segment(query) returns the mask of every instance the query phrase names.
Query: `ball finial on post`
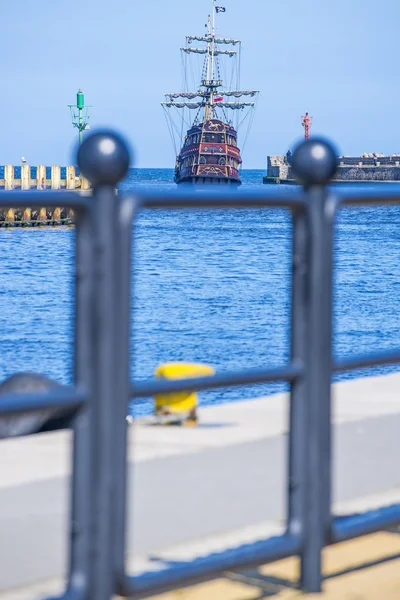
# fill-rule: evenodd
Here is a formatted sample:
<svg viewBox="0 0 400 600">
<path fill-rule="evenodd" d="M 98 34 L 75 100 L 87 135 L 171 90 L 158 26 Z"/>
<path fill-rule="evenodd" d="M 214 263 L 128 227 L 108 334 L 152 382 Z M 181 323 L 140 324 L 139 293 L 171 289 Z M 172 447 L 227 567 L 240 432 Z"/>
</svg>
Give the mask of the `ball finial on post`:
<svg viewBox="0 0 400 600">
<path fill-rule="evenodd" d="M 101 185 L 107 185 L 114 186 L 123 179 L 128 170 L 130 162 L 130 154 L 126 143 L 120 135 L 111 131 L 99 131 L 88 136 L 79 148 L 77 156 L 78 164 L 81 172 L 89 181 L 95 187 Z"/>
<path fill-rule="evenodd" d="M 294 151 L 292 158 L 292 166 L 294 173 L 298 179 L 305 187 L 309 187 L 317 185 L 327 185 L 336 172 L 337 168 L 337 154 L 332 144 L 323 138 L 313 138 L 299 144 Z"/>
</svg>

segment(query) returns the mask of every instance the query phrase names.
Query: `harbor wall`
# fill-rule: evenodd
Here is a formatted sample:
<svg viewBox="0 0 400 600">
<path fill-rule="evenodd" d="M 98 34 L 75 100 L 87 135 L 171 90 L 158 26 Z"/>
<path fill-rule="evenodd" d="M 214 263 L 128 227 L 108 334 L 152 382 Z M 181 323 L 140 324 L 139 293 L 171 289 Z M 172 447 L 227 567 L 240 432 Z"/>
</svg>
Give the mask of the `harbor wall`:
<svg viewBox="0 0 400 600">
<path fill-rule="evenodd" d="M 90 190 L 90 185 L 87 179 L 79 175 L 78 169 L 72 165 L 62 167 L 55 165 L 48 167 L 44 165 L 32 166 L 25 164 L 20 166 L 6 165 L 0 168 L 0 190 L 14 190 L 12 189 L 27 190 L 31 189 L 44 190 L 48 189 L 57 190 L 61 189 L 72 190 L 80 189 L 83 190 Z"/>
<path fill-rule="evenodd" d="M 386 182 L 393 182 L 400 181 L 400 157 L 396 156 L 391 157 L 386 157 L 367 158 L 359 157 L 339 157 L 339 162 L 336 175 L 332 178 L 335 181 Z M 290 159 L 285 155 L 273 155 L 267 157 L 267 173 L 263 183 L 295 183 L 295 177 L 290 164 Z"/>
<path fill-rule="evenodd" d="M 48 225 L 52 226 L 61 225 L 69 225 L 75 223 L 75 216 L 72 209 L 61 207 L 49 209 L 48 207 L 36 208 L 26 207 L 21 209 L 8 208 L 6 209 L 0 209 L 0 228 L 5 227 L 22 227 L 43 226 Z"/>
<path fill-rule="evenodd" d="M 384 166 L 339 166 L 336 175 L 331 179 L 342 181 L 400 181 L 400 167 L 392 166 L 388 167 Z"/>
<path fill-rule="evenodd" d="M 80 175 L 77 167 L 70 165 L 63 167 L 56 165 L 49 167 L 44 165 L 32 166 L 25 164 L 20 166 L 8 165 L 0 166 L 0 191 L 25 190 L 61 190 L 78 191 L 89 194 L 90 184 L 86 178 Z M 0 227 L 27 227 L 49 225 L 66 225 L 74 223 L 74 214 L 72 210 L 62 207 L 62 193 L 60 199 L 60 207 L 49 209 L 44 206 L 38 209 L 33 209 L 28 206 L 20 209 L 8 208 L 0 209 Z"/>
</svg>

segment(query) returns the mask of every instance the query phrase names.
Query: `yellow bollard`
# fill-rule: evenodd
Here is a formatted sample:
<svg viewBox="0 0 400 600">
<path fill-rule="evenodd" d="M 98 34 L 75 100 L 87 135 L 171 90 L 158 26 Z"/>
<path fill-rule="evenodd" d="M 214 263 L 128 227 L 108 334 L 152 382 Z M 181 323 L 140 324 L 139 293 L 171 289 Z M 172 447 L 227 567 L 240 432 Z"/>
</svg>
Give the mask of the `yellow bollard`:
<svg viewBox="0 0 400 600">
<path fill-rule="evenodd" d="M 160 394 L 155 396 L 155 404 L 154 409 L 157 422 L 168 425 L 194 425 L 198 423 L 197 406 L 197 393 L 194 391 L 185 391 L 166 394 Z M 203 376 L 207 376 L 215 374 L 215 369 L 207 365 L 199 363 L 172 362 L 162 364 L 158 366 L 155 372 L 156 378 L 175 379 L 195 378 Z"/>
</svg>

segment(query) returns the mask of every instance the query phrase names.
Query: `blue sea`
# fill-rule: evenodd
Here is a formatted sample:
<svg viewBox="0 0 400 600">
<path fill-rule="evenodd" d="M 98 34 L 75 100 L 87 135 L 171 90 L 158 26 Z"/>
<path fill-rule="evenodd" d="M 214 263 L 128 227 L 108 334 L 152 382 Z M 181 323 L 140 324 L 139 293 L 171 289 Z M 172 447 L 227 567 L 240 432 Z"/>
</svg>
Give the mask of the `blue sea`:
<svg viewBox="0 0 400 600">
<path fill-rule="evenodd" d="M 257 210 L 144 211 L 139 217 L 134 230 L 135 242 L 132 348 L 132 378 L 151 378 L 157 365 L 165 361 L 197 361 L 212 364 L 218 371 L 279 365 L 289 357 L 291 223 L 288 211 L 275 209 Z M 2 316 L 0 343 L 0 379 L 20 370 L 41 371 L 63 382 L 72 382 L 72 352 L 74 311 L 73 296 L 74 227 L 61 228 L 0 229 L 2 284 L 0 290 L 0 309 Z M 344 209 L 337 220 L 335 242 L 334 349 L 337 358 L 365 351 L 397 348 L 400 344 L 400 315 L 398 293 L 400 296 L 400 207 L 392 206 L 372 209 Z M 173 171 L 169 169 L 133 169 L 121 186 L 122 190 L 142 189 L 148 186 L 162 190 L 174 190 Z M 203 392 L 199 395 L 202 404 L 230 402 L 284 389 L 282 383 Z M 244 170 L 242 190 L 261 189 L 267 193 L 290 193 L 292 186 L 262 186 L 263 171 Z M 344 376 L 348 377 L 391 372 L 400 368 L 392 366 L 366 370 Z M 151 400 L 138 400 L 134 414 L 145 414 L 151 410 Z M 385 190 L 394 189 L 400 193 L 400 184 L 382 184 Z M 369 185 L 360 186 L 369 190 L 378 187 Z"/>
</svg>

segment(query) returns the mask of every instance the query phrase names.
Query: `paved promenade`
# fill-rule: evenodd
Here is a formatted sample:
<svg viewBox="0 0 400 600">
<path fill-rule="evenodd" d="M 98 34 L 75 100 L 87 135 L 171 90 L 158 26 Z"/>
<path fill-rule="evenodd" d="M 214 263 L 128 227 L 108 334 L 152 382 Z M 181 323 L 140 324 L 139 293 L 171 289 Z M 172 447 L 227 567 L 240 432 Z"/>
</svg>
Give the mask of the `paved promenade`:
<svg viewBox="0 0 400 600">
<path fill-rule="evenodd" d="M 200 412 L 201 425 L 197 428 L 162 428 L 150 427 L 141 422 L 130 428 L 129 455 L 131 467 L 130 496 L 133 500 L 129 528 L 129 548 L 135 548 L 134 564 L 137 569 L 148 567 L 145 556 L 149 553 L 162 557 L 188 557 L 280 532 L 284 523 L 287 450 L 287 396 L 280 394 L 270 397 L 207 408 Z M 0 599 L 23 600 L 56 591 L 65 562 L 68 502 L 70 433 L 62 432 L 0 443 L 1 487 L 0 502 L 0 550 L 2 558 L 0 569 Z M 334 499 L 336 512 L 363 510 L 380 504 L 400 501 L 400 474 L 398 468 L 400 449 L 400 374 L 376 378 L 366 378 L 334 385 Z M 296 578 L 293 559 L 261 569 L 261 582 L 254 583 L 255 574 L 238 574 L 182 592 L 162 596 L 163 600 L 208 598 L 231 599 L 262 598 L 272 594 L 263 588 L 266 573 L 285 579 Z M 379 566 L 328 579 L 326 586 L 326 598 L 390 598 L 390 584 L 397 585 L 396 599 L 400 597 L 400 575 L 396 583 L 390 573 L 394 562 L 384 562 Z M 378 553 L 400 554 L 400 536 L 393 533 L 381 533 L 326 550 L 327 573 L 350 568 L 347 564 L 374 560 Z M 373 581 L 386 581 L 384 591 L 374 596 L 343 592 L 350 581 L 366 581 L 374 571 Z M 277 581 L 273 595 L 279 592 L 283 598 L 292 598 L 299 594 L 290 581 L 287 585 Z M 375 588 L 371 582 L 365 589 L 370 591 Z"/>
<path fill-rule="evenodd" d="M 223 577 L 213 581 L 153 598 L 153 600 L 260 600 L 273 597 L 277 600 L 307 599 L 320 600 L 397 600 L 400 596 L 400 535 L 384 532 L 328 548 L 324 553 L 324 572 L 325 578 L 323 594 L 302 594 L 298 589 L 299 567 L 297 559 L 289 559 L 263 567 L 242 572 L 228 573 Z"/>
</svg>

